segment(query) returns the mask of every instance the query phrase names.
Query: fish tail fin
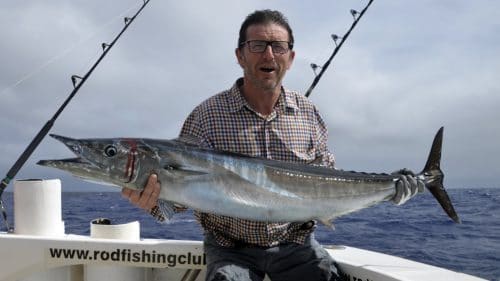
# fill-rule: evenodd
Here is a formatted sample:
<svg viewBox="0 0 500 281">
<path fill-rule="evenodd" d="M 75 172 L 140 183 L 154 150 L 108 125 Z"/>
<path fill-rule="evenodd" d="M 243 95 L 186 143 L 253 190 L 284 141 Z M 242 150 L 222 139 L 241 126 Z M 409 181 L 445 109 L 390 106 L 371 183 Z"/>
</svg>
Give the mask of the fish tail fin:
<svg viewBox="0 0 500 281">
<path fill-rule="evenodd" d="M 443 185 L 444 173 L 440 170 L 441 155 L 443 132 L 443 126 L 438 131 L 435 137 L 428 157 L 427 162 L 423 170 L 420 174 L 424 176 L 425 186 L 437 200 L 447 214 L 453 221 L 457 223 L 461 223 L 461 221 L 457 214 L 445 189 Z"/>
</svg>

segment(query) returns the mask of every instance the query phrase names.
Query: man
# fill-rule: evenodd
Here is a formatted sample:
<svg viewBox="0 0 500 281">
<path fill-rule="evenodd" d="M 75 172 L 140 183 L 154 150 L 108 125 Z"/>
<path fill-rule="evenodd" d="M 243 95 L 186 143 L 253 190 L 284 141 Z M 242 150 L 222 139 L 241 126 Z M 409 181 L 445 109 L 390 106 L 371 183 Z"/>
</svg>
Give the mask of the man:
<svg viewBox="0 0 500 281">
<path fill-rule="evenodd" d="M 282 83 L 285 73 L 291 66 L 295 57 L 293 33 L 285 17 L 278 11 L 262 10 L 250 14 L 242 24 L 235 53 L 237 60 L 243 71 L 243 78 L 238 79 L 232 88 L 210 98 L 195 108 L 184 123 L 180 136 L 199 139 L 199 144 L 205 147 L 285 161 L 320 164 L 334 168 L 334 157 L 327 149 L 327 129 L 315 106 L 301 94 L 284 89 Z M 205 232 L 204 246 L 207 257 L 207 280 L 262 280 L 266 274 L 273 280 L 338 280 L 337 270 L 333 261 L 326 251 L 318 244 L 313 235 L 315 221 L 299 222 L 265 223 L 218 215 L 196 212 L 197 218 Z M 157 202 L 160 186 L 154 173 L 142 193 L 126 189 L 121 193 L 133 203 L 146 210 L 152 210 L 158 215 Z M 401 204 L 417 192 L 420 186 L 413 176 L 402 176 L 394 202 Z"/>
</svg>

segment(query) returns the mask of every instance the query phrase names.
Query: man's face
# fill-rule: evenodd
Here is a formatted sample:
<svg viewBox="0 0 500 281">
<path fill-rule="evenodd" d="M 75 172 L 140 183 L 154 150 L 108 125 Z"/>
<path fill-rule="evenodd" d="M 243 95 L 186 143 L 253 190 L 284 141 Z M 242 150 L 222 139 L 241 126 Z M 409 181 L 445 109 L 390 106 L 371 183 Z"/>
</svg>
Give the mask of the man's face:
<svg viewBox="0 0 500 281">
<path fill-rule="evenodd" d="M 253 87 L 267 91 L 280 91 L 282 80 L 287 70 L 291 67 L 295 54 L 291 49 L 282 54 L 273 52 L 271 45 L 266 45 L 264 52 L 251 52 L 249 44 L 245 44 L 243 47 L 236 50 L 237 59 L 244 72 L 245 83 L 250 83 Z M 275 41 L 289 42 L 289 38 L 287 30 L 283 27 L 274 23 L 262 25 L 262 24 L 249 26 L 246 32 L 247 38 L 247 42 L 252 40 Z"/>
</svg>

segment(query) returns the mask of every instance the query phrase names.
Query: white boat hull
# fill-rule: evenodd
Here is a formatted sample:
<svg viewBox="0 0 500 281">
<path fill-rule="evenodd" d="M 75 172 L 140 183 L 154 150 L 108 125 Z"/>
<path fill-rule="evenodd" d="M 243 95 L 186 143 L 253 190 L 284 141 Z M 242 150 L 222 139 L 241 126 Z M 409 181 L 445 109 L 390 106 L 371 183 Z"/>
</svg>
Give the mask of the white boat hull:
<svg viewBox="0 0 500 281">
<path fill-rule="evenodd" d="M 147 281 L 158 280 L 204 280 L 205 258 L 201 241 L 143 239 L 138 241 L 92 238 L 87 236 L 69 235 L 58 237 L 48 237 L 0 233 L 0 255 L 2 259 L 0 266 L 0 281 L 11 281 L 31 280 L 72 281 L 95 280 L 93 276 L 98 275 L 101 281 L 104 273 L 107 281 L 131 279 Z M 449 280 L 462 281 L 484 280 L 477 277 L 393 256 L 346 246 L 325 246 L 350 280 L 386 281 L 391 280 Z"/>
</svg>

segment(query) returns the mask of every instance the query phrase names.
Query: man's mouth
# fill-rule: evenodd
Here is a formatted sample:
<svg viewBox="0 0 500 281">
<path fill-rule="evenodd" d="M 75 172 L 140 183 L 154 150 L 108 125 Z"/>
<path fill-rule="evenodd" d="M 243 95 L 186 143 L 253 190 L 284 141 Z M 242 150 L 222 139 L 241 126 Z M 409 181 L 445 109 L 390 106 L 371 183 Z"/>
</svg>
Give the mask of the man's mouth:
<svg viewBox="0 0 500 281">
<path fill-rule="evenodd" d="M 275 69 L 274 67 L 261 67 L 260 70 L 267 73 L 270 73 L 276 70 Z"/>
</svg>

